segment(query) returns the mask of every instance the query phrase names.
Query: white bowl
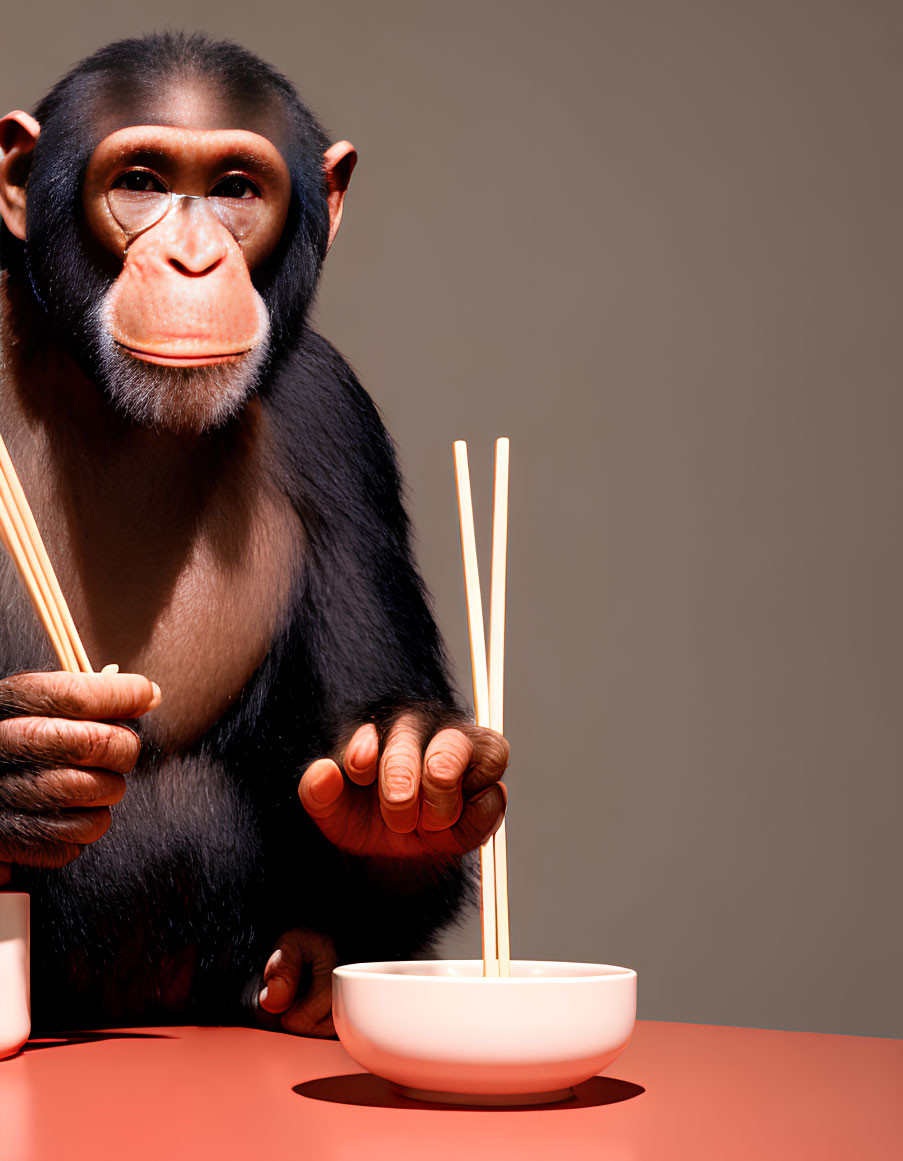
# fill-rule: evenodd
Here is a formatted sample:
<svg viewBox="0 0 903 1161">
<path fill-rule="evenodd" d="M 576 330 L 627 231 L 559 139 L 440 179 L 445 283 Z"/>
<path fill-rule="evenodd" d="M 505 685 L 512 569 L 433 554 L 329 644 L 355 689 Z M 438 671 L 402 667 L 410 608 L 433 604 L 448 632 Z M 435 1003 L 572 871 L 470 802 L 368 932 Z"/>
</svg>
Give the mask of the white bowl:
<svg viewBox="0 0 903 1161">
<path fill-rule="evenodd" d="M 344 966 L 333 971 L 333 1018 L 341 1042 L 352 1057 L 371 1072 L 390 1081 L 403 1095 L 448 1103 L 491 1104 L 542 1103 L 569 1098 L 573 1086 L 592 1077 L 616 1059 L 630 1041 L 636 1014 L 636 971 L 609 965 L 538 961 L 512 961 L 510 978 L 483 978 L 481 960 L 371 962 Z"/>
<path fill-rule="evenodd" d="M 19 1050 L 28 1038 L 30 1031 L 29 949 L 29 895 L 25 893 L 0 891 L 0 1059 L 13 1055 Z"/>
</svg>

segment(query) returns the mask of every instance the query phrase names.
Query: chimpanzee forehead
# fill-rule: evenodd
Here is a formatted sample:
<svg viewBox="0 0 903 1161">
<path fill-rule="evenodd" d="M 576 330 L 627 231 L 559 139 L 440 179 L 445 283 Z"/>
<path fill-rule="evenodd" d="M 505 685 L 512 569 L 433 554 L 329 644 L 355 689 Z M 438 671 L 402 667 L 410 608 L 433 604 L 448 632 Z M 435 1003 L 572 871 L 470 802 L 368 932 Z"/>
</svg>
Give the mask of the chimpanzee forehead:
<svg viewBox="0 0 903 1161">
<path fill-rule="evenodd" d="M 196 130 L 245 130 L 263 136 L 273 143 L 284 158 L 288 153 L 292 133 L 289 118 L 281 100 L 266 93 L 229 92 L 216 83 L 197 78 L 173 78 L 166 82 L 136 84 L 112 93 L 107 89 L 95 108 L 94 144 L 118 130 L 132 126 L 160 126 Z"/>
<path fill-rule="evenodd" d="M 94 149 L 86 172 L 86 189 L 93 179 L 110 178 L 124 164 L 162 165 L 166 171 L 190 171 L 212 166 L 216 169 L 227 165 L 244 166 L 279 183 L 290 186 L 290 176 L 285 161 L 279 151 L 268 138 L 247 130 L 195 128 L 152 125 L 148 126 L 129 126 L 109 134 Z"/>
</svg>

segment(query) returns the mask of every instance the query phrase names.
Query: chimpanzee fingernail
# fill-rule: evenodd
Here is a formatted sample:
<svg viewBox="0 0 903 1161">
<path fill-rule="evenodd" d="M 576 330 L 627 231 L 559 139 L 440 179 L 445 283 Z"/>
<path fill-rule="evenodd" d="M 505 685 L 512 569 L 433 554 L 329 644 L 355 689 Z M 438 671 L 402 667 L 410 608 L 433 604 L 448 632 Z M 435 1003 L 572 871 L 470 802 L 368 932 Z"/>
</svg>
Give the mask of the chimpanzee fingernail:
<svg viewBox="0 0 903 1161">
<path fill-rule="evenodd" d="M 155 682 L 151 682 L 153 693 L 152 699 L 148 710 L 152 710 L 158 707 L 162 699 L 162 694 L 159 686 Z"/>
</svg>

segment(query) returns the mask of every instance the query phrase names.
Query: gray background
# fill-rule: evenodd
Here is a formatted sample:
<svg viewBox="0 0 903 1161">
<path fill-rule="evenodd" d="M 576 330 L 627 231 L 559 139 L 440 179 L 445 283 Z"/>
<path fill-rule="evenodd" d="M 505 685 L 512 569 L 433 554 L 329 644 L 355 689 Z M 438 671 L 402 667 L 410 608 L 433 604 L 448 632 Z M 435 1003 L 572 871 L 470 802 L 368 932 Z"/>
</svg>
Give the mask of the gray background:
<svg viewBox="0 0 903 1161">
<path fill-rule="evenodd" d="M 419 556 L 464 685 L 469 674 L 450 447 L 455 436 L 469 439 L 482 540 L 487 542 L 492 439 L 512 437 L 507 726 L 513 749 L 509 822 L 512 939 L 516 956 L 619 962 L 639 970 L 641 1017 L 903 1036 L 899 888 L 903 678 L 901 478 L 901 137 L 903 9 L 893 2 L 837 2 L 409 3 L 162 0 L 143 6 L 14 4 L 4 16 L 0 106 L 28 108 L 70 64 L 108 39 L 171 24 L 237 38 L 292 77 L 334 136 L 351 138 L 361 158 L 320 296 L 319 325 L 357 368 L 397 439 L 419 536 Z M 446 941 L 448 952 L 479 953 L 474 923 Z"/>
</svg>

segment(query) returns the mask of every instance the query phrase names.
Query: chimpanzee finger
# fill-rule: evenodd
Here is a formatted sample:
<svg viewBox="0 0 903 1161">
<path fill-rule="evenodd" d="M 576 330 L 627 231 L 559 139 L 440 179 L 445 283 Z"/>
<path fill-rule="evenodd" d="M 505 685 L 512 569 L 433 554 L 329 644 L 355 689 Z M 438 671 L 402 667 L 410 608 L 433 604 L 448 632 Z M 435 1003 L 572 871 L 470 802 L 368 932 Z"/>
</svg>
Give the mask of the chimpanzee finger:
<svg viewBox="0 0 903 1161">
<path fill-rule="evenodd" d="M 4 811 L 0 819 L 0 843 L 22 847 L 39 847 L 45 845 L 86 845 L 95 841 L 107 832 L 111 822 L 111 813 L 109 807 L 70 808 L 58 813 L 53 812 L 35 813 Z M 9 858 L 13 862 L 19 862 L 24 860 Z M 0 859 L 7 857 L 0 852 Z"/>
<path fill-rule="evenodd" d="M 258 1002 L 265 1011 L 276 1014 L 284 1012 L 291 1004 L 299 986 L 303 964 L 301 959 L 290 956 L 280 947 L 273 952 L 264 969 L 264 985 L 259 993 Z"/>
<path fill-rule="evenodd" d="M 127 774 L 134 768 L 140 749 L 140 742 L 131 729 L 105 722 L 76 720 L 67 718 L 23 716 L 0 719 L 0 751 L 3 766 L 21 765 L 31 768 L 58 765 L 69 765 L 104 768 Z"/>
<path fill-rule="evenodd" d="M 460 816 L 463 804 L 462 780 L 474 757 L 474 745 L 471 737 L 459 729 L 449 728 L 440 731 L 431 740 L 424 755 L 421 787 L 420 828 L 426 831 L 439 831 L 453 826 Z"/>
<path fill-rule="evenodd" d="M 379 798 L 381 814 L 388 829 L 396 833 L 410 833 L 416 829 L 419 817 L 419 798 L 422 762 L 422 724 L 415 714 L 403 714 L 392 726 L 384 744 L 379 764 Z"/>
<path fill-rule="evenodd" d="M 357 729 L 346 747 L 342 761 L 342 765 L 349 779 L 356 784 L 362 786 L 371 785 L 377 778 L 379 755 L 379 739 L 376 727 L 370 722 Z"/>
<path fill-rule="evenodd" d="M 264 972 L 264 986 L 259 997 L 260 1006 L 270 1013 L 284 1012 L 281 1024 L 287 1031 L 305 1035 L 330 1035 L 328 1031 L 318 1033 L 313 1031 L 330 1017 L 332 996 L 331 989 L 332 972 L 337 962 L 333 943 L 327 936 L 303 929 L 295 929 L 285 934 L 268 962 Z"/>
<path fill-rule="evenodd" d="M 300 1031 L 302 1024 L 305 1029 L 318 1023 L 331 1011 L 331 974 L 336 962 L 333 954 L 331 958 L 318 955 L 311 961 L 309 952 L 289 941 L 284 941 L 269 959 L 264 972 L 264 985 L 259 996 L 259 1003 L 264 1010 L 275 1014 L 286 1013 L 291 1015 L 292 1028 L 282 1021 L 289 1031 Z M 303 994 L 298 998 L 299 990 Z"/>
<path fill-rule="evenodd" d="M 58 814 L 30 814 L 5 811 L 0 814 L 0 861 L 21 865 L 48 868 L 58 868 L 70 862 L 80 854 L 86 844 L 100 837 L 110 825 L 110 811 L 104 807 L 88 810 L 74 810 Z"/>
<path fill-rule="evenodd" d="M 474 797 L 489 787 L 495 785 L 503 775 L 507 767 L 509 759 L 509 744 L 504 736 L 490 729 L 476 726 L 469 726 L 465 729 L 473 743 L 474 751 L 470 769 L 464 779 L 463 790 L 465 799 Z"/>
<path fill-rule="evenodd" d="M 10 865 L 29 866 L 50 869 L 57 869 L 68 864 L 78 857 L 84 849 L 84 846 L 70 843 L 44 843 L 36 845 L 30 843 L 7 840 L 0 836 L 0 859 L 4 860 L 0 867 Z"/>
<path fill-rule="evenodd" d="M 126 719 L 138 717 L 157 707 L 161 698 L 159 687 L 142 675 L 111 673 L 85 674 L 32 672 L 14 675 L 0 680 L 0 716 L 32 715 L 90 720 Z"/>
<path fill-rule="evenodd" d="M 337 764 L 332 759 L 317 759 L 305 770 L 299 782 L 298 794 L 305 811 L 316 823 L 319 829 L 330 842 L 340 845 L 347 829 L 348 821 L 344 798 L 346 792 L 344 778 Z"/>
<path fill-rule="evenodd" d="M 47 810 L 110 806 L 119 802 L 126 792 L 126 781 L 122 775 L 103 769 L 76 769 L 55 768 L 34 772 L 14 772 L 0 775 L 0 806 L 15 811 L 35 813 Z"/>
<path fill-rule="evenodd" d="M 474 798 L 465 800 L 461 816 L 452 831 L 461 854 L 474 850 L 487 841 L 503 822 L 507 795 L 507 791 L 503 784 L 499 783 L 482 792 Z"/>
</svg>

